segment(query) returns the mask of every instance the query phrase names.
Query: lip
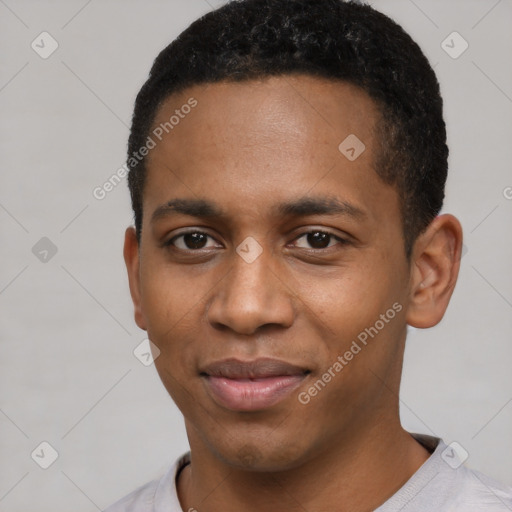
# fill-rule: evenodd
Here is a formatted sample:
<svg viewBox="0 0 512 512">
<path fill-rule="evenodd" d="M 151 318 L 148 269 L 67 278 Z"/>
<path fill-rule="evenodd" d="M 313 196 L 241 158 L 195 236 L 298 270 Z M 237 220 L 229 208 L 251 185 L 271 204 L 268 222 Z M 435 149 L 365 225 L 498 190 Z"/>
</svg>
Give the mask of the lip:
<svg viewBox="0 0 512 512">
<path fill-rule="evenodd" d="M 254 411 L 266 409 L 282 401 L 299 386 L 310 373 L 308 369 L 302 368 L 277 359 L 262 358 L 250 361 L 243 361 L 232 358 L 213 363 L 205 367 L 200 373 L 207 390 L 211 397 L 217 404 L 234 411 Z"/>
</svg>

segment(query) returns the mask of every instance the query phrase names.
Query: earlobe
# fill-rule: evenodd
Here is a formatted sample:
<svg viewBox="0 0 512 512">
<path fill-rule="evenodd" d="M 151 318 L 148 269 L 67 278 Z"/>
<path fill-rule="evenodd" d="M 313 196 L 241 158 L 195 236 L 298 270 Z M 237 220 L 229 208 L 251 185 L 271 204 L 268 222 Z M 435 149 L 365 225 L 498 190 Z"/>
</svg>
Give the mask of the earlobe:
<svg viewBox="0 0 512 512">
<path fill-rule="evenodd" d="M 123 253 L 128 275 L 130 292 L 134 306 L 134 316 L 136 324 L 143 330 L 147 329 L 141 302 L 140 264 L 139 245 L 137 239 L 136 232 L 134 227 L 128 227 L 125 232 L 124 248 Z"/>
<path fill-rule="evenodd" d="M 407 323 L 413 327 L 422 328 L 433 327 L 441 321 L 447 308 L 457 280 L 460 264 L 462 244 L 462 228 L 458 220 L 453 215 L 445 214 L 436 218 L 418 238 L 414 247 L 412 258 L 410 282 L 410 300 L 407 315 Z"/>
</svg>

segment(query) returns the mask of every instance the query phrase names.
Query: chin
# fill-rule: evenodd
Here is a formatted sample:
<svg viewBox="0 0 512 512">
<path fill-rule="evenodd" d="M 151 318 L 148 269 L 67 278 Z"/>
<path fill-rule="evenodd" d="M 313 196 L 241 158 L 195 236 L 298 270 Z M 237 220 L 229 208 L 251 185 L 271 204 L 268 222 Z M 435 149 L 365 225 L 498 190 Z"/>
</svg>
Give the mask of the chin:
<svg viewBox="0 0 512 512">
<path fill-rule="evenodd" d="M 303 463 L 306 458 L 306 450 L 298 446 L 294 443 L 284 444 L 280 441 L 268 443 L 268 440 L 262 442 L 260 441 L 239 439 L 238 443 L 233 441 L 227 446 L 216 447 L 213 451 L 225 464 L 241 470 L 245 470 L 255 472 L 277 472 L 289 470 L 299 466 Z"/>
</svg>

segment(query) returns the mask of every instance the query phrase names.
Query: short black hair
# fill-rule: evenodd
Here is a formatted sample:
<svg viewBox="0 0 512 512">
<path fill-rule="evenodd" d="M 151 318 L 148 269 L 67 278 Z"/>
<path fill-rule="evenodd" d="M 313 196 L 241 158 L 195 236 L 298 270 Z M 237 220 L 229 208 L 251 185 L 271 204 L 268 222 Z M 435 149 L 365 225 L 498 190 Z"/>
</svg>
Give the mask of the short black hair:
<svg viewBox="0 0 512 512">
<path fill-rule="evenodd" d="M 158 55 L 153 64 L 149 77 L 137 95 L 128 145 L 129 173 L 128 179 L 137 234 L 139 242 L 142 228 L 142 198 L 146 174 L 145 158 L 135 161 L 131 156 L 145 144 L 159 107 L 171 94 L 180 92 L 194 85 L 224 81 L 245 81 L 280 75 L 303 74 L 326 79 L 340 80 L 360 87 L 373 99 L 381 114 L 378 124 L 375 170 L 385 183 L 395 186 L 400 198 L 405 252 L 409 258 L 415 239 L 438 214 L 443 204 L 448 154 L 439 85 L 435 73 L 420 48 L 402 28 L 388 17 L 369 6 L 354 1 L 332 0 L 234 0 L 195 21 Z"/>
</svg>

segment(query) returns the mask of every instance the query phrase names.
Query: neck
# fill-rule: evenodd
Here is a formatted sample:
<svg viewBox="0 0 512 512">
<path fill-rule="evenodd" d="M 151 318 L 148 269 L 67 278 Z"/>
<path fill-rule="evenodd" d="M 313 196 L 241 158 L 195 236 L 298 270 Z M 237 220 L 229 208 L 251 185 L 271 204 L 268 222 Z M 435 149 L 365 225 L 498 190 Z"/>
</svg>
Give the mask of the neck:
<svg viewBox="0 0 512 512">
<path fill-rule="evenodd" d="M 336 510 L 340 512 L 374 510 L 399 490 L 429 457 L 428 451 L 403 430 L 397 420 L 396 424 L 384 423 L 350 435 L 340 435 L 340 442 L 285 471 L 273 472 L 257 472 L 228 465 L 212 452 L 192 430 L 187 428 L 191 449 L 191 464 L 182 471 L 177 485 L 179 498 L 183 511 L 196 510 L 200 512 L 233 512 L 237 511 L 258 512 L 262 510 L 269 512 L 316 510 Z"/>
</svg>

